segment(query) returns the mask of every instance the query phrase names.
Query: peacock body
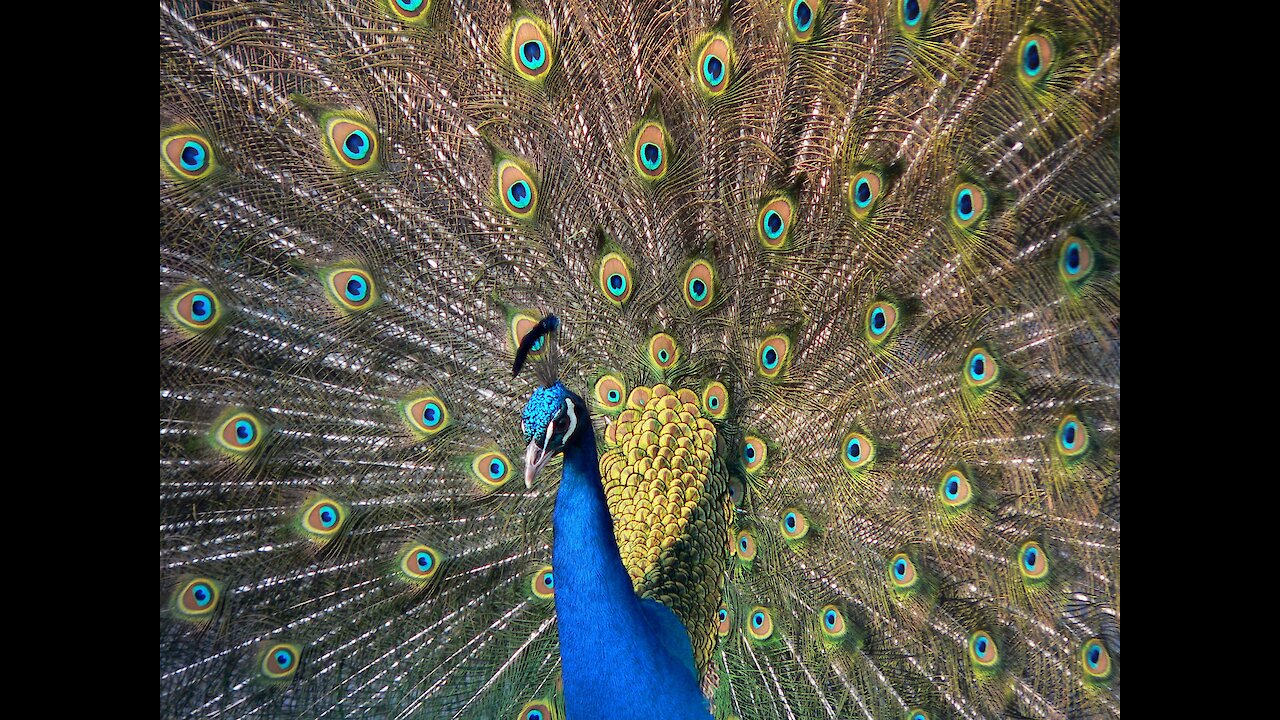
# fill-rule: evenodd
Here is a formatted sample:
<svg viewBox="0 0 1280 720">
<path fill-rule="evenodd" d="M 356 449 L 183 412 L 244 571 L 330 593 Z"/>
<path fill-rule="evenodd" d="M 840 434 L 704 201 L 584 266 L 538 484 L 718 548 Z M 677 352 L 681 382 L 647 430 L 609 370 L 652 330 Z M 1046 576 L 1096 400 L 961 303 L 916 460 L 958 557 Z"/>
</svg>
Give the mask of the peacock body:
<svg viewBox="0 0 1280 720">
<path fill-rule="evenodd" d="M 589 718 L 1098 718 L 1119 716 L 1119 7 L 1094 0 L 732 0 L 728 2 L 435 0 L 256 2 L 161 0 L 160 712 L 162 717 Z"/>
</svg>

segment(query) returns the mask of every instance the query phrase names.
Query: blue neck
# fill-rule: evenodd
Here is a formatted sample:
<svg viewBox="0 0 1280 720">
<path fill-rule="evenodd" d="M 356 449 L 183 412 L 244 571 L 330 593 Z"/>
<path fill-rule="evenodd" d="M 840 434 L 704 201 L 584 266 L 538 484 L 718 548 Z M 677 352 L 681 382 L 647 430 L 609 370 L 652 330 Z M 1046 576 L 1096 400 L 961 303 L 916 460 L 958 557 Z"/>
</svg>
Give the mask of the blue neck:
<svg viewBox="0 0 1280 720">
<path fill-rule="evenodd" d="M 652 611 L 647 611 L 633 589 L 632 581 L 621 560 L 600 477 L 595 437 L 589 423 L 581 437 L 564 451 L 564 467 L 554 512 L 553 564 L 566 711 L 569 720 L 642 717 L 709 718 L 705 702 L 687 665 L 673 658 L 662 645 Z"/>
</svg>

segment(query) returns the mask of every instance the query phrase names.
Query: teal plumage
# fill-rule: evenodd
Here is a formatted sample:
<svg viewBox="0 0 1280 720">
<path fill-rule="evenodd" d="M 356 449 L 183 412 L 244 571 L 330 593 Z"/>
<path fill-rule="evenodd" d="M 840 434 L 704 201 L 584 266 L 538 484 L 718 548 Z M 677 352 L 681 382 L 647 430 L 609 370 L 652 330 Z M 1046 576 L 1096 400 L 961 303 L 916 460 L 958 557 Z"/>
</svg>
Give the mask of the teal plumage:
<svg viewBox="0 0 1280 720">
<path fill-rule="evenodd" d="M 552 562 L 559 459 L 525 487 L 525 402 L 551 371 L 586 404 L 618 551 L 661 645 L 685 673 L 685 651 L 714 718 L 1114 717 L 1119 705 L 1119 6 L 1092 0 L 613 2 L 355 0 L 288 3 L 164 0 L 160 26 L 160 716 L 562 718 L 575 683 L 563 680 L 557 590 Z M 520 339 L 549 312 L 564 323 L 516 378 L 510 372 Z M 591 643 L 570 643 L 571 663 L 592 663 Z"/>
</svg>

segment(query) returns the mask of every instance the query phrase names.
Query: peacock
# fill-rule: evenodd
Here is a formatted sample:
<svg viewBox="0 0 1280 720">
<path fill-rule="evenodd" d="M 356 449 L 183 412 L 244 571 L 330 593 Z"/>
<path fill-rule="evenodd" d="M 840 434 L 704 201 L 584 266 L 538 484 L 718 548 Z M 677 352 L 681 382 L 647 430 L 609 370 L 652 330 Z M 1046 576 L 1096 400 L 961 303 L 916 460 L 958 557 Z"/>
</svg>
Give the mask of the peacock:
<svg viewBox="0 0 1280 720">
<path fill-rule="evenodd" d="M 820 719 L 1113 718 L 1120 714 L 1120 58 L 1118 1 L 1068 0 L 160 0 L 160 715 L 167 718 Z"/>
</svg>

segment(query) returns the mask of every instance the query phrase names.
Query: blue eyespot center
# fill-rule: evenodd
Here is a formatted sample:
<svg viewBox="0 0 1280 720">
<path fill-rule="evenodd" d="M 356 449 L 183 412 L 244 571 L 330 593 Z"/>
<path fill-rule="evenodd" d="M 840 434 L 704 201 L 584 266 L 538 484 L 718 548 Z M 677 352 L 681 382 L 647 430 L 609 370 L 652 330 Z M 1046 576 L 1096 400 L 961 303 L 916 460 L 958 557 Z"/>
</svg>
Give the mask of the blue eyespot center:
<svg viewBox="0 0 1280 720">
<path fill-rule="evenodd" d="M 886 327 L 887 323 L 884 311 L 880 308 L 876 308 L 872 313 L 871 320 L 871 327 L 873 332 L 877 334 L 883 333 Z"/>
<path fill-rule="evenodd" d="M 254 436 L 254 427 L 248 420 L 238 420 L 235 425 L 235 434 L 238 442 L 242 445 L 250 443 Z"/>
<path fill-rule="evenodd" d="M 526 181 L 521 180 L 514 183 L 508 188 L 507 195 L 508 199 L 512 205 L 518 209 L 523 209 L 530 204 L 532 196 L 530 188 Z"/>
<path fill-rule="evenodd" d="M 713 410 L 718 409 L 720 402 L 717 396 L 711 396 L 708 400 L 708 406 Z"/>
<path fill-rule="evenodd" d="M 958 497 L 960 485 L 958 478 L 953 476 L 949 480 L 946 486 L 946 494 L 948 498 L 953 500 Z"/>
<path fill-rule="evenodd" d="M 1096 669 L 1101 659 L 1101 650 L 1097 645 L 1091 647 L 1088 653 L 1087 658 L 1091 668 Z"/>
<path fill-rule="evenodd" d="M 439 406 L 434 403 L 427 403 L 423 410 L 422 418 L 425 425 L 432 426 L 437 425 L 442 416 Z"/>
<path fill-rule="evenodd" d="M 773 369 L 778 363 L 778 356 L 777 352 L 773 347 L 769 346 L 763 351 L 763 362 L 767 370 L 768 369 Z"/>
<path fill-rule="evenodd" d="M 1028 548 L 1024 556 L 1024 563 L 1028 571 L 1029 570 L 1034 570 L 1037 564 L 1038 554 L 1034 548 Z"/>
<path fill-rule="evenodd" d="M 610 293 L 615 297 L 619 297 L 625 293 L 627 283 L 625 277 L 619 273 L 614 273 L 608 277 L 608 285 Z"/>
<path fill-rule="evenodd" d="M 748 538 L 744 537 L 739 539 L 739 544 L 740 548 L 745 552 L 749 550 L 749 543 Z"/>
<path fill-rule="evenodd" d="M 203 607 L 209 603 L 212 597 L 211 591 L 207 585 L 199 584 L 193 590 L 193 595 L 198 605 Z"/>
<path fill-rule="evenodd" d="M 352 275 L 348 280 L 345 287 L 345 294 L 348 299 L 354 302 L 358 302 L 363 300 L 367 297 L 368 286 L 367 282 L 362 278 L 357 275 Z"/>
<path fill-rule="evenodd" d="M 716 86 L 720 84 L 724 77 L 724 65 L 722 60 L 716 55 L 707 55 L 703 64 L 703 69 L 704 79 L 712 86 Z"/>
<path fill-rule="evenodd" d="M 1077 438 L 1077 426 L 1075 422 L 1070 422 L 1065 427 L 1063 431 L 1063 441 L 1065 446 L 1069 449 L 1074 449 Z"/>
<path fill-rule="evenodd" d="M 501 460 L 495 459 L 491 461 L 489 468 L 489 473 L 492 479 L 497 479 L 502 476 L 505 470 L 505 465 Z"/>
<path fill-rule="evenodd" d="M 607 395 L 609 402 L 617 402 L 620 398 L 620 393 L 616 390 L 610 390 Z"/>
<path fill-rule="evenodd" d="M 980 655 L 984 655 L 987 651 L 988 644 L 986 638 L 979 638 L 975 645 L 976 652 Z"/>
<path fill-rule="evenodd" d="M 727 619 L 727 611 L 722 608 L 718 612 L 718 618 L 721 622 Z"/>
<path fill-rule="evenodd" d="M 690 283 L 690 294 L 693 300 L 700 302 L 706 298 L 707 292 L 707 287 L 705 282 L 699 278 L 694 278 Z"/>
<path fill-rule="evenodd" d="M 549 572 L 544 574 L 543 578 L 543 582 L 545 586 L 549 588 L 554 587 L 554 580 L 553 573 Z"/>
<path fill-rule="evenodd" d="M 901 580 L 905 577 L 907 570 L 907 565 L 905 559 L 898 559 L 894 565 L 894 573 L 897 578 Z"/>
<path fill-rule="evenodd" d="M 191 313 L 192 319 L 198 322 L 203 322 L 208 320 L 212 314 L 212 300 L 206 295 L 200 294 L 193 297 L 191 305 Z"/>
<path fill-rule="evenodd" d="M 205 166 L 206 152 L 198 143 L 192 141 L 187 141 L 184 145 L 180 155 L 182 168 L 190 172 L 195 172 L 200 170 Z"/>
<path fill-rule="evenodd" d="M 834 627 L 836 623 L 837 616 L 834 610 L 828 610 L 824 617 L 824 621 L 826 625 L 829 629 Z"/>
<path fill-rule="evenodd" d="M 337 517 L 336 511 L 329 507 L 321 509 L 320 516 L 321 521 L 325 528 L 330 528 L 335 524 Z"/>
<path fill-rule="evenodd" d="M 776 211 L 771 210 L 766 213 L 764 221 L 766 235 L 771 239 L 775 239 L 781 235 L 784 228 L 784 224 L 781 217 Z"/>
<path fill-rule="evenodd" d="M 396 0 L 396 4 L 403 9 L 410 12 L 418 10 L 423 4 L 424 0 Z"/>
<path fill-rule="evenodd" d="M 784 521 L 788 529 L 794 530 L 796 526 L 796 517 L 794 513 L 788 513 Z"/>
<path fill-rule="evenodd" d="M 764 619 L 764 615 L 760 612 L 756 612 L 752 618 L 752 622 L 753 626 L 758 627 L 762 626 Z"/>
<path fill-rule="evenodd" d="M 275 656 L 276 664 L 283 669 L 287 669 L 292 663 L 292 658 L 291 654 L 285 651 L 280 651 Z"/>
<path fill-rule="evenodd" d="M 660 349 L 657 354 L 659 361 L 663 363 L 667 362 L 669 358 L 669 352 L 665 349 Z"/>
<path fill-rule="evenodd" d="M 543 720 L 543 715 L 541 711 L 537 710 L 531 710 L 526 716 L 526 720 Z"/>
<path fill-rule="evenodd" d="M 848 443 L 847 450 L 847 455 L 849 459 L 855 462 L 860 459 L 862 454 L 861 449 L 861 444 L 859 440 L 855 438 Z"/>
<path fill-rule="evenodd" d="M 913 26 L 917 24 L 921 18 L 921 14 L 918 0 L 906 0 L 903 4 L 903 16 L 905 21 L 909 26 Z"/>
<path fill-rule="evenodd" d="M 971 190 L 965 189 L 960 192 L 957 198 L 956 208 L 959 216 L 962 220 L 968 220 L 973 217 L 974 213 L 973 199 Z"/>
<path fill-rule="evenodd" d="M 536 40 L 531 40 L 524 43 L 521 47 L 521 60 L 524 65 L 531 70 L 537 70 L 542 67 L 545 61 L 545 54 L 543 46 L 541 42 Z"/>
<path fill-rule="evenodd" d="M 641 157 L 643 165 L 650 171 L 655 171 L 660 167 L 662 158 L 662 151 L 655 143 L 644 143 L 641 148 Z"/>
<path fill-rule="evenodd" d="M 975 380 L 982 380 L 985 376 L 985 357 L 981 354 L 976 354 L 971 361 L 971 377 Z"/>
<path fill-rule="evenodd" d="M 870 184 L 865 178 L 860 178 L 855 185 L 855 201 L 859 208 L 864 208 L 870 204 L 872 198 L 872 194 Z"/>
<path fill-rule="evenodd" d="M 810 28 L 812 21 L 812 11 L 809 6 L 804 0 L 800 0 L 795 6 L 793 15 L 797 30 L 801 32 L 805 32 Z"/>
<path fill-rule="evenodd" d="M 531 347 L 530 352 L 537 352 L 541 350 L 545 342 L 545 337 L 541 337 Z"/>
<path fill-rule="evenodd" d="M 1079 273 L 1081 266 L 1081 253 L 1080 244 L 1073 242 L 1068 246 L 1066 256 L 1066 268 L 1069 273 L 1073 275 Z"/>
<path fill-rule="evenodd" d="M 1039 45 L 1039 41 L 1031 41 L 1026 46 L 1024 53 L 1024 68 L 1028 75 L 1033 76 L 1037 75 L 1041 69 L 1041 61 Z"/>
<path fill-rule="evenodd" d="M 344 153 L 352 160 L 360 160 L 367 156 L 370 146 L 369 138 L 362 130 L 355 130 L 348 135 L 343 144 Z"/>
<path fill-rule="evenodd" d="M 755 461 L 756 455 L 756 450 L 753 445 L 747 445 L 744 450 L 744 456 L 748 463 Z"/>
</svg>

